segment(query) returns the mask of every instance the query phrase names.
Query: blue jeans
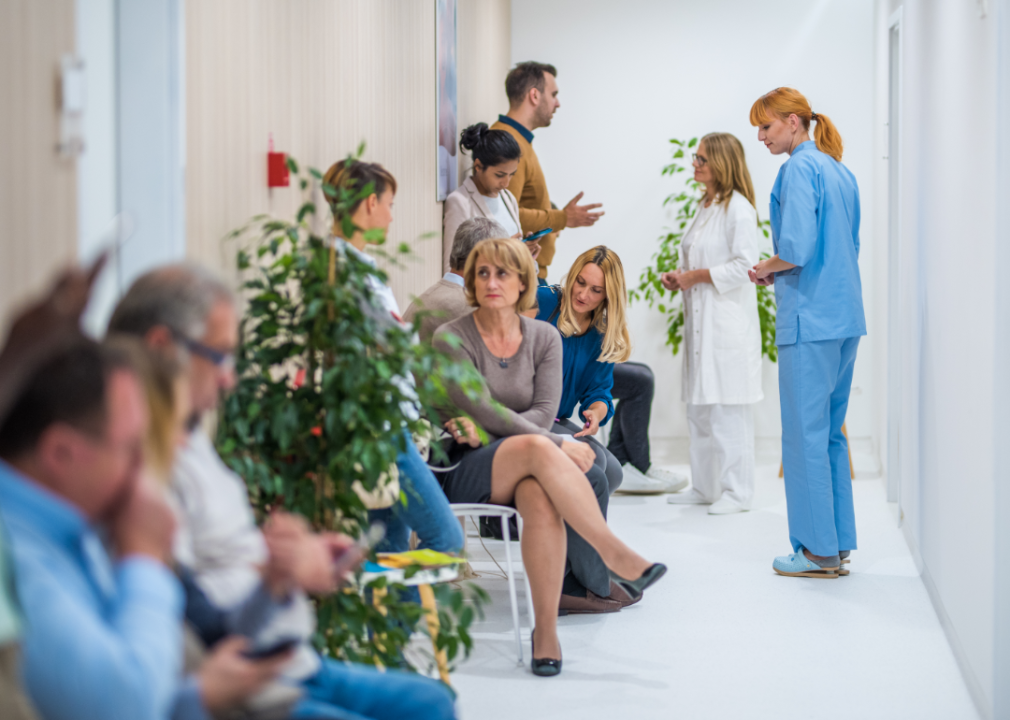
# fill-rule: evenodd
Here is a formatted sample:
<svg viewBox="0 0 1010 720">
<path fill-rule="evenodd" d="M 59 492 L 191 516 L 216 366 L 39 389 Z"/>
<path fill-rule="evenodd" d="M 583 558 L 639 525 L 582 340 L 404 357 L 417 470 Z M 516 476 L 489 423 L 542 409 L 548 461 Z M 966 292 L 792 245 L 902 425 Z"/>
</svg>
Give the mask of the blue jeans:
<svg viewBox="0 0 1010 720">
<path fill-rule="evenodd" d="M 393 670 L 381 671 L 362 665 L 347 665 L 324 657 L 320 671 L 301 685 L 307 694 L 296 706 L 290 716 L 292 720 L 399 720 L 408 718 L 422 720 L 451 720 L 455 718 L 454 701 L 451 691 L 438 681 L 410 673 Z"/>
<path fill-rule="evenodd" d="M 391 508 L 369 511 L 370 522 L 380 521 L 386 525 L 386 536 L 376 549 L 381 552 L 403 552 L 408 550 L 410 530 L 418 532 L 421 548 L 427 548 L 443 552 L 459 552 L 462 548 L 464 539 L 460 523 L 452 513 L 447 499 L 434 475 L 421 456 L 412 439 L 408 436 L 406 449 L 397 459 L 400 488 L 406 499 L 406 505 L 398 501 Z"/>
</svg>

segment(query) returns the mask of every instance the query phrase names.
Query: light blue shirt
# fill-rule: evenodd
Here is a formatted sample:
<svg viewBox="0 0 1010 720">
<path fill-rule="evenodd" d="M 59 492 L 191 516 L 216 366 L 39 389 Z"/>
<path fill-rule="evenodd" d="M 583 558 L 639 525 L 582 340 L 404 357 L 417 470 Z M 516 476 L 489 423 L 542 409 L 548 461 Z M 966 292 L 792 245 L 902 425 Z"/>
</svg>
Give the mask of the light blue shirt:
<svg viewBox="0 0 1010 720">
<path fill-rule="evenodd" d="M 24 616 L 22 670 L 27 693 L 45 720 L 165 720 L 173 710 L 181 675 L 183 594 L 179 583 L 167 568 L 153 560 L 135 555 L 113 564 L 96 533 L 77 509 L 0 461 L 0 512 L 9 534 L 20 603 Z M 196 693 L 195 684 L 189 684 L 188 693 Z"/>
<path fill-rule="evenodd" d="M 461 287 L 465 287 L 465 282 L 462 276 L 452 272 L 446 272 L 443 276 L 443 280 L 457 284 Z"/>
<path fill-rule="evenodd" d="M 813 140 L 799 145 L 780 169 L 771 194 L 770 215 L 774 247 L 780 259 L 798 266 L 788 271 L 776 273 L 775 286 L 777 306 L 777 345 L 859 337 L 866 334 L 858 261 L 860 210 L 858 186 L 855 177 L 845 166 L 817 149 Z"/>
</svg>

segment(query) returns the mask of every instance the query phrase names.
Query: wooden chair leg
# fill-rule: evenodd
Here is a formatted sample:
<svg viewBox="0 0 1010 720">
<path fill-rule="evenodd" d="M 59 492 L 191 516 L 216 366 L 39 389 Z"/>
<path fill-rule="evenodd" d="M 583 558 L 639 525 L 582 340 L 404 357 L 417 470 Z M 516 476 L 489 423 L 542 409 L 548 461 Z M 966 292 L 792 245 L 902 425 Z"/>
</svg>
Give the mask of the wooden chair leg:
<svg viewBox="0 0 1010 720">
<path fill-rule="evenodd" d="M 422 606 L 426 612 L 427 624 L 440 677 L 446 685 L 450 685 L 450 679 L 448 669 L 447 652 L 438 649 L 437 642 L 440 625 L 439 623 L 437 607 L 433 590 L 430 585 L 424 584 L 418 586 Z"/>
<path fill-rule="evenodd" d="M 852 462 L 851 444 L 848 441 L 847 429 L 845 423 L 843 423 L 841 430 L 847 441 L 847 448 L 850 473 L 850 479 L 855 479 L 853 460 Z M 778 477 L 780 478 L 784 478 L 784 466 L 781 462 Z"/>
</svg>

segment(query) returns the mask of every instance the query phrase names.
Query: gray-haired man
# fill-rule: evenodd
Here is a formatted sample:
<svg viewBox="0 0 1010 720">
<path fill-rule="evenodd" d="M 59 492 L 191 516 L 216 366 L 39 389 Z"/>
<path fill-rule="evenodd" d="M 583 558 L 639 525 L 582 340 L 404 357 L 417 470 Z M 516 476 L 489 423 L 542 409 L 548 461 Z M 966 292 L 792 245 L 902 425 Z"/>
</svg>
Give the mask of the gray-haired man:
<svg viewBox="0 0 1010 720">
<path fill-rule="evenodd" d="M 219 610 L 239 610 L 261 594 L 283 601 L 255 638 L 264 645 L 283 637 L 303 638 L 284 670 L 284 678 L 298 685 L 306 694 L 294 709 L 293 717 L 366 717 L 376 720 L 416 717 L 450 720 L 455 717 L 452 696 L 440 682 L 390 669 L 384 673 L 358 665 L 349 665 L 318 656 L 310 644 L 317 618 L 307 595 L 333 592 L 339 579 L 333 558 L 346 552 L 358 553 L 349 538 L 333 533 L 312 533 L 295 517 L 278 512 L 261 531 L 256 524 L 243 480 L 226 466 L 207 435 L 197 427 L 200 417 L 217 407 L 219 397 L 235 387 L 234 355 L 239 341 L 236 301 L 230 290 L 209 272 L 193 266 L 181 265 L 155 269 L 137 280 L 120 301 L 110 321 L 110 331 L 140 336 L 151 350 L 186 356 L 194 430 L 177 455 L 170 485 L 180 510 L 174 558 L 191 573 L 203 595 Z"/>
<path fill-rule="evenodd" d="M 454 236 L 450 259 L 450 270 L 437 282 L 426 290 L 410 304 L 403 318 L 411 324 L 417 314 L 422 309 L 431 313 L 422 318 L 419 333 L 422 342 L 430 344 L 435 331 L 440 326 L 474 311 L 466 300 L 463 274 L 468 256 L 477 243 L 486 239 L 508 237 L 507 231 L 496 221 L 485 217 L 473 217 L 461 223 Z"/>
</svg>

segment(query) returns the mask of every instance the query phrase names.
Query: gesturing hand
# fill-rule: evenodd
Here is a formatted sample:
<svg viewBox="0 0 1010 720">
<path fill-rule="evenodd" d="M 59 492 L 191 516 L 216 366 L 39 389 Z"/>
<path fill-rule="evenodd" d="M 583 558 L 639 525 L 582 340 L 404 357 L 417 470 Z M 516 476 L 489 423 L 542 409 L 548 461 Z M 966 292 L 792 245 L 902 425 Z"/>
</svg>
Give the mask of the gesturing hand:
<svg viewBox="0 0 1010 720">
<path fill-rule="evenodd" d="M 598 433 L 601 420 L 605 418 L 608 412 L 608 408 L 606 404 L 598 401 L 594 403 L 582 413 L 585 419 L 585 423 L 582 430 L 573 436 L 577 438 L 594 435 Z"/>
<path fill-rule="evenodd" d="M 663 273 L 660 277 L 661 283 L 664 288 L 672 292 L 677 292 L 680 288 L 678 274 L 675 270 Z"/>
<path fill-rule="evenodd" d="M 597 208 L 602 207 L 602 203 L 589 204 L 585 205 L 577 205 L 578 201 L 582 198 L 584 193 L 580 191 L 563 209 L 566 214 L 566 227 L 571 228 L 586 226 L 592 226 L 601 217 L 605 214 L 603 211 L 597 212 L 590 212 Z"/>
<path fill-rule="evenodd" d="M 474 448 L 480 447 L 481 441 L 475 425 L 469 418 L 463 417 L 459 417 L 444 423 L 444 427 L 453 437 L 457 443 L 464 444 L 468 444 Z"/>
</svg>

